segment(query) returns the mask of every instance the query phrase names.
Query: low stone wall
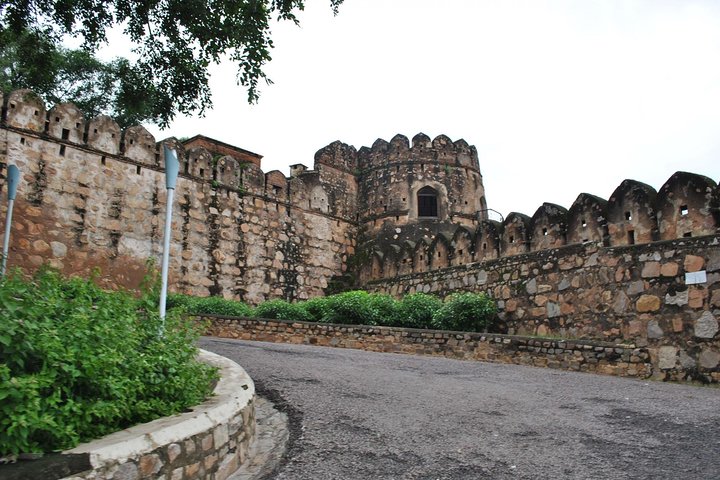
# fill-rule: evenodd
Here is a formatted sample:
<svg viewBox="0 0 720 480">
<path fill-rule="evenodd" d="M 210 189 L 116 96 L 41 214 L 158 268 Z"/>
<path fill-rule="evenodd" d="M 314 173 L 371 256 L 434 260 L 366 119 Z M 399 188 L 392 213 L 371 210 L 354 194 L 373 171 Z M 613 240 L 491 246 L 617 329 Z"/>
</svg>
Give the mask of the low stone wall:
<svg viewBox="0 0 720 480">
<path fill-rule="evenodd" d="M 253 381 L 241 367 L 226 358 L 201 350 L 201 360 L 221 368 L 221 377 L 212 397 L 188 413 L 160 419 L 124 430 L 79 446 L 64 454 L 88 454 L 92 469 L 64 479 L 69 480 L 137 480 L 144 479 L 183 480 L 225 480 L 244 462 L 249 446 L 255 436 L 255 390 Z"/>
<path fill-rule="evenodd" d="M 209 321 L 208 335 L 226 338 L 349 348 L 371 351 L 440 356 L 451 358 L 526 365 L 643 378 L 651 377 L 655 371 L 652 362 L 653 356 L 649 350 L 632 345 L 582 340 L 564 340 L 480 333 L 469 333 L 401 328 L 356 325 L 324 324 L 216 316 L 206 316 L 201 319 Z"/>
</svg>

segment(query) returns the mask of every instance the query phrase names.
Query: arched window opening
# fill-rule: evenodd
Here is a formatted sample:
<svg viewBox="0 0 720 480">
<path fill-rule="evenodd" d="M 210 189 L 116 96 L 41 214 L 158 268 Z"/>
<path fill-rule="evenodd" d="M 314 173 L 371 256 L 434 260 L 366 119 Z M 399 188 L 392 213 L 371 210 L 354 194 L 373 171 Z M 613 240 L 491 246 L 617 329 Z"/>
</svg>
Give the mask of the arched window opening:
<svg viewBox="0 0 720 480">
<path fill-rule="evenodd" d="M 438 207 L 437 192 L 432 187 L 426 186 L 419 190 L 417 194 L 418 206 L 418 217 L 438 217 Z"/>
</svg>

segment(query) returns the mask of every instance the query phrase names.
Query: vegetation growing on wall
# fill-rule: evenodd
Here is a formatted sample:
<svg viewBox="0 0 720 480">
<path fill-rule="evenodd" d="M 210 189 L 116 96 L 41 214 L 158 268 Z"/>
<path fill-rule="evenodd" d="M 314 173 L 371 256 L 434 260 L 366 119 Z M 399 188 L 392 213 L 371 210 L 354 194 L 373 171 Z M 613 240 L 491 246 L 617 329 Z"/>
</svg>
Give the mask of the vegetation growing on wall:
<svg viewBox="0 0 720 480">
<path fill-rule="evenodd" d="M 195 361 L 198 327 L 177 312 L 167 315 L 163 335 L 154 292 L 147 288 L 139 300 L 126 293 L 103 291 L 90 281 L 77 278 L 65 279 L 52 270 L 42 269 L 29 281 L 16 273 L 0 281 L 0 455 L 68 449 L 80 443 L 133 425 L 180 412 L 203 401 L 216 377 L 215 369 Z"/>
<path fill-rule="evenodd" d="M 410 294 L 399 300 L 385 294 L 373 294 L 360 290 L 346 292 L 326 297 L 319 297 L 304 302 L 292 303 L 282 300 L 272 300 L 262 303 L 253 309 L 240 302 L 214 297 L 201 298 L 184 295 L 172 295 L 168 303 L 171 308 L 180 308 L 190 314 L 197 315 L 207 314 L 328 323 L 355 324 L 479 332 L 491 329 L 496 319 L 497 308 L 494 301 L 483 293 L 466 293 L 451 295 L 444 302 L 435 296 L 422 293 Z"/>
</svg>

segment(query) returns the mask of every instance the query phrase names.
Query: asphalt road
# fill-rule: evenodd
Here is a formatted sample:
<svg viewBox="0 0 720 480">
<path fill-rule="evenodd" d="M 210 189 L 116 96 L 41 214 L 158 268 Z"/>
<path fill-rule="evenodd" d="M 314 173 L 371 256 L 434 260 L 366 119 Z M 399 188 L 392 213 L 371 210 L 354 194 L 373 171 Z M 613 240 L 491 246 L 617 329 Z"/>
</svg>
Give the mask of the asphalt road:
<svg viewBox="0 0 720 480">
<path fill-rule="evenodd" d="M 255 380 L 260 393 L 269 397 L 290 416 L 291 439 L 286 459 L 272 477 L 279 479 L 604 479 L 720 479 L 720 389 L 628 379 L 528 367 L 317 347 L 203 338 L 200 346 L 239 362 Z"/>
</svg>

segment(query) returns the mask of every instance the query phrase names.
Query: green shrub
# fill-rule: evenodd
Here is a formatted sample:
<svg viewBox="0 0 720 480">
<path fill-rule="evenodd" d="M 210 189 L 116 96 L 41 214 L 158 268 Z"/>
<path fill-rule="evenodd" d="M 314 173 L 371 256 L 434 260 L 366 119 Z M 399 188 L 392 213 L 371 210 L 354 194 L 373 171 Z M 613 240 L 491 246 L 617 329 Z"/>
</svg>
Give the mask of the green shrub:
<svg viewBox="0 0 720 480">
<path fill-rule="evenodd" d="M 326 297 L 325 312 L 324 318 L 326 322 L 331 323 L 360 324 L 376 325 L 376 316 L 372 310 L 370 305 L 368 292 L 358 290 L 346 292 Z"/>
<path fill-rule="evenodd" d="M 322 320 L 329 323 L 363 324 L 368 325 L 394 325 L 398 319 L 397 301 L 387 294 L 371 294 L 360 290 L 346 292 L 326 297 L 323 302 L 312 306 L 315 310 L 323 314 Z"/>
<path fill-rule="evenodd" d="M 423 293 L 413 293 L 402 298 L 398 307 L 399 311 L 398 315 L 401 319 L 400 324 L 405 327 L 430 329 L 435 327 L 433 323 L 433 316 L 443 305 L 442 301 L 437 297 Z"/>
<path fill-rule="evenodd" d="M 190 310 L 190 308 L 197 298 L 192 296 L 182 294 L 168 293 L 166 303 L 166 307 L 168 310 L 177 308 L 181 308 L 185 310 Z"/>
<path fill-rule="evenodd" d="M 212 314 L 239 317 L 247 317 L 252 315 L 252 308 L 241 302 L 225 299 L 219 296 L 197 297 L 193 297 L 182 295 L 173 295 L 173 306 L 183 307 L 187 313 L 194 315 Z M 186 297 L 178 302 L 175 297 Z"/>
<path fill-rule="evenodd" d="M 252 313 L 255 317 L 270 319 L 277 319 L 295 321 L 311 321 L 312 317 L 308 313 L 301 305 L 288 302 L 284 300 L 277 299 L 264 302 L 255 308 Z"/>
<path fill-rule="evenodd" d="M 496 307 L 494 302 L 491 298 L 484 294 L 468 293 L 457 293 L 449 296 L 433 317 L 433 323 L 437 329 L 460 331 L 474 331 L 478 332 L 483 331 L 491 325 L 496 315 Z"/>
<path fill-rule="evenodd" d="M 399 315 L 399 306 L 397 301 L 391 295 L 374 293 L 375 294 L 369 294 L 367 300 L 369 309 L 374 320 L 374 325 L 393 326 L 398 326 L 402 324 L 402 320 Z"/>
<path fill-rule="evenodd" d="M 0 455 L 68 449 L 77 444 L 136 424 L 180 412 L 201 402 L 209 393 L 216 374 L 215 368 L 195 361 L 198 329 L 178 313 L 169 312 L 163 327 L 152 292 L 139 300 L 124 292 L 105 292 L 89 281 L 78 279 L 64 279 L 54 271 L 42 268 L 30 282 L 15 274 L 0 280 Z"/>
<path fill-rule="evenodd" d="M 328 297 L 316 297 L 309 300 L 299 303 L 300 307 L 304 309 L 308 317 L 309 321 L 320 322 L 327 322 L 326 317 L 328 313 Z"/>
</svg>

